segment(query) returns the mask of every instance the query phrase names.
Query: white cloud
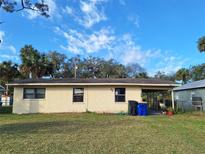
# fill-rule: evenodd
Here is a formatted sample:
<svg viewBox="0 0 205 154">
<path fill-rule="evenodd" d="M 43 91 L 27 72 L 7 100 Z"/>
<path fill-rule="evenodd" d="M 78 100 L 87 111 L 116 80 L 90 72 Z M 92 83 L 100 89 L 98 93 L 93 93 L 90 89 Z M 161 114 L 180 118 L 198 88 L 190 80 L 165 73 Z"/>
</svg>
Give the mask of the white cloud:
<svg viewBox="0 0 205 154">
<path fill-rule="evenodd" d="M 8 48 L 11 52 L 12 51 L 15 55 L 16 52 L 16 48 L 12 45 L 9 45 Z"/>
<path fill-rule="evenodd" d="M 114 57 L 114 58 L 118 58 L 120 61 L 121 62 L 126 65 L 130 63 L 138 63 L 142 66 L 150 60 L 148 59 L 155 57 L 159 57 L 160 55 L 160 50 L 153 49 L 147 50 L 142 50 L 141 46 L 139 45 L 135 42 L 130 34 L 126 34 L 121 37 L 118 38 L 121 38 L 117 40 L 117 41 L 110 52 L 112 52 L 108 54 L 111 55 L 118 55 L 118 57 Z"/>
<path fill-rule="evenodd" d="M 19 55 L 18 54 L 13 52 L 13 51 L 9 49 L 9 45 L 8 47 L 6 46 L 2 46 L 4 47 L 0 47 L 0 62 L 5 60 L 18 61 L 19 59 Z"/>
<path fill-rule="evenodd" d="M 115 38 L 112 34 L 109 29 L 102 29 L 99 31 L 94 32 L 90 34 L 82 33 L 72 29 L 67 32 L 63 31 L 58 27 L 56 27 L 54 31 L 60 35 L 65 36 L 63 37 L 67 40 L 67 44 L 66 46 L 62 45 L 61 46 L 63 49 L 74 53 L 77 54 L 90 53 L 94 52 L 98 52 L 104 49 L 109 50 L 111 47 L 112 43 L 115 39 Z"/>
<path fill-rule="evenodd" d="M 93 11 L 93 4 L 92 3 L 88 3 L 81 1 L 81 6 L 80 6 L 82 11 L 85 13 L 89 13 Z"/>
<path fill-rule="evenodd" d="M 6 54 L 0 54 L 0 62 L 5 61 L 10 61 L 14 62 L 15 61 L 19 61 L 19 57 L 14 55 Z"/>
<path fill-rule="evenodd" d="M 79 4 L 79 11 L 78 8 L 73 8 L 66 6 L 63 10 L 63 12 L 68 14 L 72 16 L 76 22 L 86 28 L 90 28 L 94 25 L 98 23 L 107 19 L 107 18 L 104 12 L 104 8 L 102 4 L 105 2 L 107 2 L 107 0 L 90 0 L 84 1 L 86 0 L 80 0 L 78 4 Z"/>
<path fill-rule="evenodd" d="M 133 15 L 135 16 L 130 16 L 128 17 L 128 21 L 132 22 L 138 29 L 140 26 L 139 16 L 137 15 Z"/>
<path fill-rule="evenodd" d="M 157 49 L 153 49 L 143 50 L 141 46 L 138 44 L 136 42 L 130 34 L 125 34 L 122 36 L 115 36 L 113 32 L 108 28 L 101 29 L 100 31 L 96 31 L 90 34 L 86 34 L 85 32 L 79 32 L 75 30 L 72 29 L 66 32 L 60 29 L 62 28 L 56 27 L 55 32 L 66 39 L 67 44 L 65 45 L 60 45 L 60 47 L 64 50 L 69 51 L 75 54 L 82 54 L 86 55 L 88 53 L 99 52 L 103 52 L 107 53 L 107 55 L 106 59 L 108 59 L 113 58 L 126 65 L 132 63 L 137 63 L 141 65 L 142 66 L 144 66 L 149 63 L 154 59 L 159 61 L 163 61 L 166 60 L 165 57 L 161 51 L 161 50 Z M 161 69 L 159 67 L 164 66 L 165 69 L 165 65 L 171 60 L 167 60 L 167 63 L 166 62 L 161 65 L 159 65 L 157 69 Z M 174 61 L 174 56 L 170 58 Z M 166 72 L 167 70 L 168 72 L 168 66 L 167 68 Z"/>
<path fill-rule="evenodd" d="M 1 59 L 2 58 L 11 60 L 12 59 L 17 59 L 18 57 L 13 55 L 7 54 L 0 54 Z"/>
<path fill-rule="evenodd" d="M 158 71 L 165 72 L 167 74 L 171 74 L 175 72 L 184 66 L 188 61 L 188 59 L 183 58 L 177 55 L 175 55 L 170 51 L 165 51 L 163 55 L 162 53 L 159 63 L 156 65 L 155 74 Z"/>
<path fill-rule="evenodd" d="M 36 18 L 40 15 L 35 11 L 30 10 L 26 10 L 26 15 L 24 13 L 21 15 L 29 17 L 28 18 L 28 19 L 32 19 L 31 20 Z"/>
<path fill-rule="evenodd" d="M 1 43 L 0 41 L 0 47 L 3 43 L 5 34 L 3 31 L 0 31 L 0 39 Z"/>
<path fill-rule="evenodd" d="M 90 33 L 82 32 L 72 29 L 68 31 L 64 31 L 60 28 L 56 26 L 55 31 L 58 35 L 63 36 L 66 40 L 66 45 L 59 45 L 64 50 L 69 51 L 75 54 L 81 54 L 85 55 L 89 53 L 98 52 L 104 52 L 105 58 L 108 59 L 112 58 L 126 65 L 128 64 L 137 63 L 146 68 L 150 75 L 154 75 L 158 71 L 164 72 L 168 74 L 176 71 L 183 66 L 187 62 L 183 58 L 179 57 L 171 52 L 167 51 L 163 51 L 159 49 L 144 49 L 136 42 L 131 34 L 115 35 L 111 28 L 102 28 L 101 30 Z"/>
<path fill-rule="evenodd" d="M 92 0 L 88 1 L 90 2 L 80 1 L 80 8 L 83 14 L 83 17 L 78 19 L 79 24 L 83 25 L 84 27 L 89 28 L 93 26 L 95 24 L 100 22 L 101 21 L 106 20 L 106 17 L 102 9 L 101 10 L 98 8 L 100 4 L 103 1 Z"/>
<path fill-rule="evenodd" d="M 153 76 L 157 71 L 166 72 L 164 73 L 169 74 L 175 72 L 183 66 L 188 60 L 173 54 L 173 52 L 169 51 L 163 51 L 160 49 L 151 49 L 145 50 L 138 44 L 136 42 L 130 34 L 126 34 L 121 37 L 116 37 L 115 43 L 112 46 L 111 50 L 109 50 L 107 58 L 113 58 L 126 65 L 134 63 L 138 63 L 148 71 L 149 75 Z"/>
<path fill-rule="evenodd" d="M 0 31 L 0 41 L 1 39 L 0 48 L 0 59 L 1 61 L 6 59 L 7 60 L 16 60 L 18 59 L 15 47 L 13 45 L 9 45 L 5 43 L 4 39 L 5 35 L 4 31 Z"/>
<path fill-rule="evenodd" d="M 67 6 L 63 9 L 62 10 L 63 12 L 69 14 L 67 15 L 72 15 L 73 13 L 73 9 L 71 7 Z"/>
</svg>

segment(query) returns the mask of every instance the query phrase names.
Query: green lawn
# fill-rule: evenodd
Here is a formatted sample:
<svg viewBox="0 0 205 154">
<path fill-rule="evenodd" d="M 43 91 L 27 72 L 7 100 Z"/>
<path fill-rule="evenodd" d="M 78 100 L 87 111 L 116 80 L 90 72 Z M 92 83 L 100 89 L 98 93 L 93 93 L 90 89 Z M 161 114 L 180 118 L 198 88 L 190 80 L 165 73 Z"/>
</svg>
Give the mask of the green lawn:
<svg viewBox="0 0 205 154">
<path fill-rule="evenodd" d="M 185 153 L 188 154 L 205 153 L 205 114 L 200 114 L 196 113 L 192 114 L 179 114 L 172 117 L 162 116 L 157 116 L 137 117 L 118 115 L 100 115 L 89 113 L 83 114 L 42 114 L 20 115 L 0 115 L 0 153 L 4 154 L 9 153 L 57 153 L 129 153 L 177 153 L 181 154 Z"/>
</svg>

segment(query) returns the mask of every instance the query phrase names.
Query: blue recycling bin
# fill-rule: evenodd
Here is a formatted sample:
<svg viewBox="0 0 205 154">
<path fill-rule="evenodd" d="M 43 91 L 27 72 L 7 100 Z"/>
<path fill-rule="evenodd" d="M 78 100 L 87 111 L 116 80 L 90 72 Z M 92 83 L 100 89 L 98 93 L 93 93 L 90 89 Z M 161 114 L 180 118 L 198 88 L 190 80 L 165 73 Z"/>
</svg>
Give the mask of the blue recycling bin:
<svg viewBox="0 0 205 154">
<path fill-rule="evenodd" d="M 140 116 L 142 115 L 142 107 L 141 103 L 138 103 L 137 108 L 137 115 Z"/>
<path fill-rule="evenodd" d="M 137 110 L 138 116 L 146 116 L 147 114 L 147 103 L 138 103 Z"/>
</svg>

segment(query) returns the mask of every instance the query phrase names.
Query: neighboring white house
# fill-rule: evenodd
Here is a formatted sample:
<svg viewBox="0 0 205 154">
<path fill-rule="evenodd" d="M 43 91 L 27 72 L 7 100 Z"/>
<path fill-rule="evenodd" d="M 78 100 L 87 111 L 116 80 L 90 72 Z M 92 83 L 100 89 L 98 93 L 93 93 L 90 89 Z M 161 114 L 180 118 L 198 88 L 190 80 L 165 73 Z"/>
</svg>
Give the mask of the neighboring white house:
<svg viewBox="0 0 205 154">
<path fill-rule="evenodd" d="M 134 100 L 140 102 L 142 101 L 142 92 L 151 90 L 152 91 L 172 91 L 173 88 L 177 86 L 174 82 L 170 81 L 163 80 L 149 79 L 138 79 L 125 78 L 121 79 L 55 79 L 21 80 L 11 83 L 7 84 L 14 87 L 13 108 L 13 113 L 21 114 L 24 113 L 43 113 L 66 112 L 84 112 L 88 111 L 95 112 L 105 112 L 109 113 L 126 112 L 128 111 L 128 100 Z"/>
</svg>

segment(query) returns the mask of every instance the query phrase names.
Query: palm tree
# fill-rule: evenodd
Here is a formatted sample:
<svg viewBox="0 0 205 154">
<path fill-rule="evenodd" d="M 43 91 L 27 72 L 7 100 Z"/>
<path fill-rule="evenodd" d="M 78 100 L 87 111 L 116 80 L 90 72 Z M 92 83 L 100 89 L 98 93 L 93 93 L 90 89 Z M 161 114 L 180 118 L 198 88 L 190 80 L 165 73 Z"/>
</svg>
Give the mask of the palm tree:
<svg viewBox="0 0 205 154">
<path fill-rule="evenodd" d="M 198 50 L 201 52 L 205 52 L 205 36 L 204 36 L 198 39 Z"/>
<path fill-rule="evenodd" d="M 41 57 L 39 52 L 30 45 L 26 45 L 19 51 L 21 52 L 20 55 L 22 63 L 20 67 L 20 70 L 24 75 L 28 77 L 30 75 L 31 78 L 38 78 L 37 71 L 37 70 L 39 67 L 39 61 L 40 57 Z"/>
<path fill-rule="evenodd" d="M 178 70 L 176 74 L 176 78 L 177 80 L 181 80 L 182 82 L 182 84 L 186 84 L 189 79 L 190 79 L 190 75 L 189 70 L 185 68 L 182 68 Z"/>
</svg>

